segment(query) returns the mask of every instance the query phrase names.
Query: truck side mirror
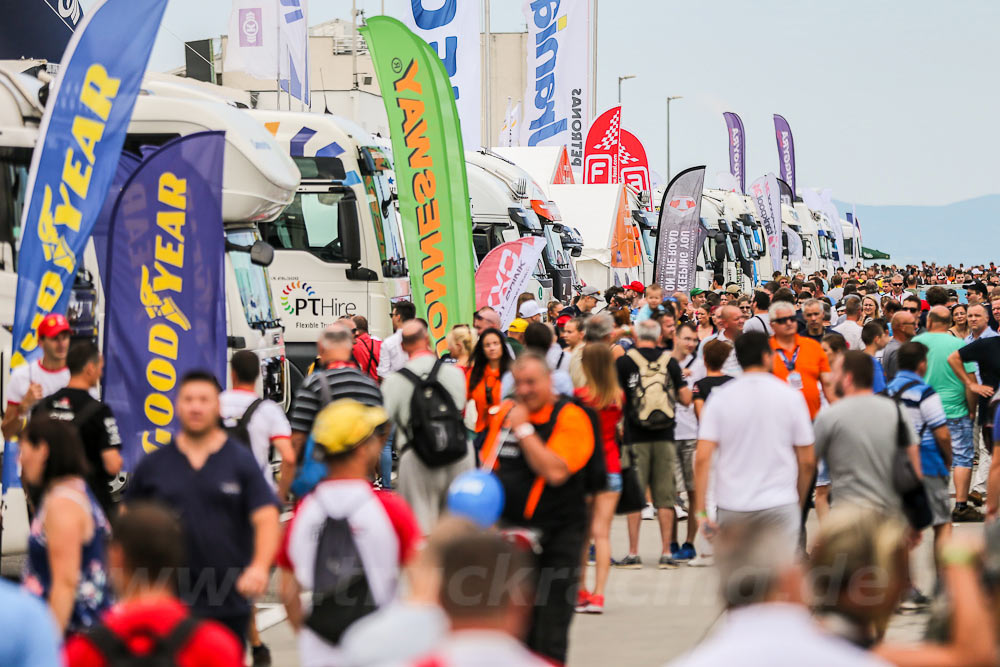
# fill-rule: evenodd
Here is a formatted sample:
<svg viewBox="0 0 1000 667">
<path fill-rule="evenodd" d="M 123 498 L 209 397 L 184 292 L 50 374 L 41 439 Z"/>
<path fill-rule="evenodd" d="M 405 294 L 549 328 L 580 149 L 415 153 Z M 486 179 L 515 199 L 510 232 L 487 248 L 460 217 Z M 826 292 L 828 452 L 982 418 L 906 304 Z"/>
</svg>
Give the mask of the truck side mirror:
<svg viewBox="0 0 1000 667">
<path fill-rule="evenodd" d="M 250 259 L 253 264 L 264 267 L 270 266 L 274 258 L 274 248 L 268 242 L 261 240 L 256 240 L 250 249 Z"/>
<path fill-rule="evenodd" d="M 340 223 L 340 237 L 344 259 L 353 267 L 358 267 L 361 262 L 361 245 L 360 232 L 354 200 L 343 199 L 338 204 L 338 219 Z"/>
</svg>

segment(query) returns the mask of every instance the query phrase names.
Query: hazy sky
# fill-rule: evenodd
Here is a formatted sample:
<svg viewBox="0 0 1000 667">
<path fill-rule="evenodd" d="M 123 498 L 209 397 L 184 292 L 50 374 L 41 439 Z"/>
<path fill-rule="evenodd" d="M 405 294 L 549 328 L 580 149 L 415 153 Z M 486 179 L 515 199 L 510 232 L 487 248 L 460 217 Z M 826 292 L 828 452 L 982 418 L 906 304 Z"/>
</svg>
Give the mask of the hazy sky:
<svg viewBox="0 0 1000 667">
<path fill-rule="evenodd" d="M 698 164 L 708 164 L 707 184 L 714 184 L 716 172 L 728 170 L 724 110 L 740 113 L 747 131 L 747 182 L 766 171 L 778 171 L 771 115 L 779 112 L 787 118 L 794 132 L 799 186 L 831 187 L 837 199 L 867 204 L 941 204 L 1000 191 L 995 160 L 1000 156 L 1000 135 L 992 130 L 1000 108 L 996 35 L 1000 22 L 1000 2 L 985 0 L 835 0 L 601 0 L 599 21 L 598 110 L 615 104 L 619 74 L 639 75 L 623 84 L 623 125 L 643 140 L 653 168 L 663 175 L 666 161 L 665 96 L 683 95 L 672 104 L 672 171 Z M 183 63 L 182 41 L 219 35 L 227 30 L 229 0 L 170 0 L 150 68 L 165 70 Z M 492 0 L 492 30 L 500 32 L 524 29 L 520 0 Z M 350 0 L 310 0 L 310 24 L 350 16 Z M 380 0 L 358 0 L 358 6 L 372 15 L 379 12 Z M 388 14 L 403 8 L 409 0 L 384 0 Z M 423 0 L 427 7 L 440 5 L 441 0 Z"/>
</svg>

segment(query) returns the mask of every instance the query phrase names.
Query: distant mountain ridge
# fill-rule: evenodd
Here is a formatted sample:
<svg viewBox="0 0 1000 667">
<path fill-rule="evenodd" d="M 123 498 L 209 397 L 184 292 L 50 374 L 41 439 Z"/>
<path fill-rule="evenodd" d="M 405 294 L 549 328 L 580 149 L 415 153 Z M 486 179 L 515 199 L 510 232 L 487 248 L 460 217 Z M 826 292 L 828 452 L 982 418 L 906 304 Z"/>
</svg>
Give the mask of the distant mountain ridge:
<svg viewBox="0 0 1000 667">
<path fill-rule="evenodd" d="M 965 265 L 1000 261 L 1000 252 L 992 242 L 1000 237 L 1000 194 L 992 194 L 940 206 L 874 205 L 855 205 L 861 225 L 864 246 L 888 252 L 895 264 L 918 263 L 922 260 Z M 834 200 L 842 217 L 852 210 L 852 204 Z"/>
</svg>

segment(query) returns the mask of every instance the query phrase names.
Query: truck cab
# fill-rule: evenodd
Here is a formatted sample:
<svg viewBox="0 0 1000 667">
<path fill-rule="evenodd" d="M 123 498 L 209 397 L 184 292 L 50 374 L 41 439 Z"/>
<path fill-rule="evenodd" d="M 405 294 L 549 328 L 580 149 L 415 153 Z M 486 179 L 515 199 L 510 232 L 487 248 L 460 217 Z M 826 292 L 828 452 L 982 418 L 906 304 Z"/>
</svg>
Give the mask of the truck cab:
<svg viewBox="0 0 1000 667">
<path fill-rule="evenodd" d="M 861 252 L 860 241 L 857 236 L 855 227 L 846 220 L 839 220 L 843 233 L 844 243 L 845 247 L 843 253 L 843 265 L 848 268 L 857 268 L 861 262 Z"/>
<path fill-rule="evenodd" d="M 504 243 L 526 236 L 546 236 L 546 230 L 536 213 L 522 204 L 523 196 L 504 180 L 472 162 L 466 162 L 472 220 L 474 249 L 477 267 L 491 250 Z M 547 303 L 553 296 L 553 281 L 546 268 L 544 259 L 539 259 L 525 288 L 541 304 Z M 526 183 L 521 182 L 513 187 L 524 187 L 526 192 Z M 545 255 L 550 248 L 547 241 Z"/>
<path fill-rule="evenodd" d="M 798 232 L 802 240 L 803 248 L 803 265 L 800 270 L 807 275 L 827 268 L 823 249 L 820 244 L 819 225 L 819 216 L 806 206 L 803 202 L 797 201 L 794 205 L 793 210 L 797 216 Z"/>
<path fill-rule="evenodd" d="M 541 185 L 536 182 L 528 172 L 509 160 L 487 149 L 481 149 L 477 151 L 466 151 L 467 165 L 474 165 L 503 181 L 518 196 L 520 205 L 525 209 L 530 209 L 536 216 L 546 241 L 546 246 L 542 256 L 542 262 L 546 275 L 551 279 L 551 297 L 566 302 L 571 298 L 574 279 L 571 257 L 562 244 L 562 216 L 558 206 L 550 199 Z"/>
<path fill-rule="evenodd" d="M 246 113 L 273 136 L 281 152 L 293 161 L 302 179 L 291 203 L 277 218 L 261 227 L 265 238 L 276 250 L 270 272 L 271 289 L 278 295 L 281 319 L 284 323 L 287 353 L 295 368 L 293 381 L 296 385 L 315 356 L 316 339 L 325 326 L 342 317 L 360 315 L 368 318 L 370 334 L 383 339 L 392 333 L 390 314 L 392 301 L 409 298 L 410 288 L 402 234 L 393 185 L 395 177 L 390 156 L 377 139 L 350 120 L 326 114 L 256 110 Z"/>
<path fill-rule="evenodd" d="M 721 274 L 724 278 L 724 282 L 734 282 L 741 285 L 741 274 L 739 265 L 740 255 L 734 243 L 735 233 L 725 215 L 725 207 L 717 191 L 705 191 L 702 196 L 701 209 L 701 223 L 706 232 L 707 236 L 696 264 L 704 269 L 696 272 L 696 286 L 705 289 L 710 288 L 714 274 Z"/>
</svg>

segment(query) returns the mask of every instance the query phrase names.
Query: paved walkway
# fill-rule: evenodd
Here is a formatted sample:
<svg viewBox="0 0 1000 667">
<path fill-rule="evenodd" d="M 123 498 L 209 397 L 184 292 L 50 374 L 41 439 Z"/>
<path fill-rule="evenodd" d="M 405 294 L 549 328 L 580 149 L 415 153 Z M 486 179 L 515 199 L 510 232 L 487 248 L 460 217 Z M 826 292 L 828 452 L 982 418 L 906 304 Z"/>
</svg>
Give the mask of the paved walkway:
<svg viewBox="0 0 1000 667">
<path fill-rule="evenodd" d="M 659 570 L 656 566 L 659 555 L 659 537 L 656 521 L 643 521 L 640 536 L 640 554 L 645 566 L 640 570 L 611 570 L 603 615 L 576 615 L 571 630 L 569 664 L 575 667 L 606 667 L 625 663 L 639 667 L 659 665 L 695 646 L 710 630 L 722 611 L 717 600 L 717 578 L 714 568 L 692 568 L 684 566 L 676 570 Z M 264 640 L 271 648 L 275 666 L 298 665 L 294 639 L 287 622 L 280 622 L 264 631 Z M 927 615 L 894 616 L 888 637 L 893 641 L 912 642 L 921 638 Z M 913 558 L 915 574 L 919 587 L 925 591 L 932 590 L 931 535 L 929 531 Z M 614 554 L 621 557 L 627 544 L 625 520 L 619 516 L 613 524 L 612 541 Z M 956 530 L 976 534 L 982 530 L 981 525 L 956 525 Z M 264 613 L 273 618 L 280 617 L 280 612 L 273 610 Z"/>
</svg>

